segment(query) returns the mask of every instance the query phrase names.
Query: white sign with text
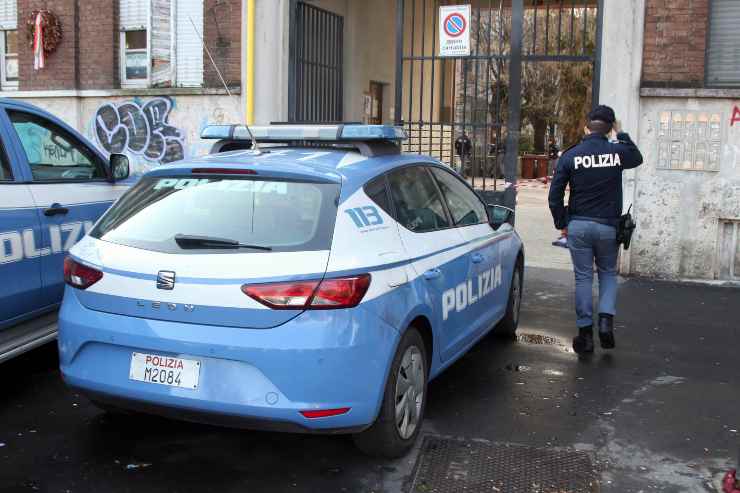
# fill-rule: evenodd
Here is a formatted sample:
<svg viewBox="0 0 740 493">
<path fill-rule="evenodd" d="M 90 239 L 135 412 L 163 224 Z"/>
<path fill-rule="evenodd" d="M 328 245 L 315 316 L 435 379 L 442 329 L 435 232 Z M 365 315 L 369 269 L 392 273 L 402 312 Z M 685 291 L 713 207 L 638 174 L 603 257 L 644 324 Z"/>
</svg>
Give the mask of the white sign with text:
<svg viewBox="0 0 740 493">
<path fill-rule="evenodd" d="M 439 19 L 440 23 L 439 28 L 439 56 L 444 57 L 470 56 L 470 29 L 471 5 L 453 5 L 451 6 L 440 6 Z"/>
</svg>

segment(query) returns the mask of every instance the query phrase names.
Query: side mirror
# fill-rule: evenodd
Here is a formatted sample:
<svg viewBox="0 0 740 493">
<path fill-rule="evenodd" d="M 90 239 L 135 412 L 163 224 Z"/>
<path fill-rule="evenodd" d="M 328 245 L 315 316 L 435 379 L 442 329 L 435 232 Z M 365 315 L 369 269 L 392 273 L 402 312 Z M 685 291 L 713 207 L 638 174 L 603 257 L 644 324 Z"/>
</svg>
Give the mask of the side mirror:
<svg viewBox="0 0 740 493">
<path fill-rule="evenodd" d="M 128 157 L 123 154 L 114 154 L 116 153 L 110 155 L 110 160 L 109 162 L 111 174 L 111 181 L 114 182 L 123 180 L 129 177 L 130 173 L 130 167 Z"/>
<path fill-rule="evenodd" d="M 497 230 L 504 224 L 510 224 L 513 228 L 515 217 L 515 211 L 509 208 L 499 205 L 488 204 L 489 222 L 492 227 Z"/>
</svg>

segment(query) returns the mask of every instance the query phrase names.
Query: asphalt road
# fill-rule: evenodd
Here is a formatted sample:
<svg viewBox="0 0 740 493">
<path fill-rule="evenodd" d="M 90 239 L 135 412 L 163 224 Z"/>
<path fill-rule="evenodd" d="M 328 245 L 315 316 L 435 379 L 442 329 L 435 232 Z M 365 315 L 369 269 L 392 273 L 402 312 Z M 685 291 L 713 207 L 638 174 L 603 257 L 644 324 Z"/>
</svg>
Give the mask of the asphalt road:
<svg viewBox="0 0 740 493">
<path fill-rule="evenodd" d="M 737 461 L 740 448 L 740 293 L 737 289 L 628 280 L 621 284 L 616 351 L 581 359 L 568 350 L 573 331 L 571 274 L 566 271 L 528 268 L 519 342 L 504 342 L 489 336 L 430 385 L 424 433 L 546 447 L 563 447 L 589 451 L 601 466 L 601 491 L 710 491 L 711 481 Z M 64 492 L 182 492 L 186 491 L 263 492 L 401 491 L 408 486 L 418 450 L 401 460 L 392 462 L 369 459 L 356 451 L 349 437 L 306 436 L 233 430 L 146 417 L 110 417 L 65 388 L 58 375 L 55 345 L 39 348 L 0 367 L 0 492 L 31 491 Z"/>
</svg>

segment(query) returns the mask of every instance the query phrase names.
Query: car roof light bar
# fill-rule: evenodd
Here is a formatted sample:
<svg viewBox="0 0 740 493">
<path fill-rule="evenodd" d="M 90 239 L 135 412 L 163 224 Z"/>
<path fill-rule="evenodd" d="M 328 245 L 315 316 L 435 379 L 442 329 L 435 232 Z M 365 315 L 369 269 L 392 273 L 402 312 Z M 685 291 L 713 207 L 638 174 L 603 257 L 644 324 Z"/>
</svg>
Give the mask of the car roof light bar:
<svg viewBox="0 0 740 493">
<path fill-rule="evenodd" d="M 339 124 L 341 125 L 288 125 L 252 126 L 248 128 L 244 125 L 210 125 L 204 128 L 201 134 L 202 139 L 252 140 L 249 131 L 257 142 L 297 142 L 304 141 L 341 143 L 347 142 L 400 141 L 408 139 L 406 133 L 402 128 L 389 125 Z"/>
</svg>

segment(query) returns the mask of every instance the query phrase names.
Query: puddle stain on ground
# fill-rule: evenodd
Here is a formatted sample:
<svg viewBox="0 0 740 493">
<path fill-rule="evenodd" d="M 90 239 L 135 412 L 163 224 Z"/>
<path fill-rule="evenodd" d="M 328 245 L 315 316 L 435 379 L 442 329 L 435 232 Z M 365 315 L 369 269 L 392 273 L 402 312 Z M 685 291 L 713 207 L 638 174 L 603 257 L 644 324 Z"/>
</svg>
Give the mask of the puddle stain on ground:
<svg viewBox="0 0 740 493">
<path fill-rule="evenodd" d="M 521 343 L 533 345 L 544 345 L 553 346 L 567 353 L 573 353 L 572 348 L 561 339 L 550 335 L 533 333 L 518 333 L 516 337 L 516 341 Z"/>
</svg>

